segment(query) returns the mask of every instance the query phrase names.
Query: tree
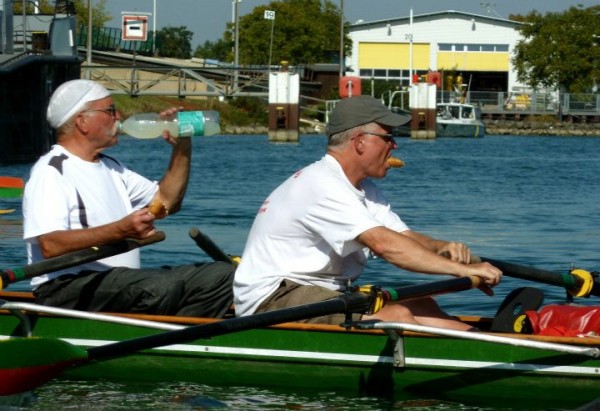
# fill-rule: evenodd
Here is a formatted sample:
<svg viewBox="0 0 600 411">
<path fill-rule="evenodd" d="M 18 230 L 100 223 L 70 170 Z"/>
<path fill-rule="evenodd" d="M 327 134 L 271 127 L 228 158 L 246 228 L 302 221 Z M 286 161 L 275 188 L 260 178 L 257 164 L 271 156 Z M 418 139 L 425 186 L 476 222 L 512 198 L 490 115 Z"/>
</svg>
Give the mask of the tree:
<svg viewBox="0 0 600 411">
<path fill-rule="evenodd" d="M 191 53 L 192 49 L 191 44 L 193 33 L 188 30 L 186 26 L 181 26 L 179 27 L 166 27 L 158 31 L 157 30 L 156 38 L 157 46 L 159 50 L 159 54 L 163 57 L 170 57 L 182 59 L 190 59 L 192 54 Z"/>
<path fill-rule="evenodd" d="M 225 40 L 221 39 L 213 43 L 207 40 L 202 46 L 199 45 L 194 52 L 194 57 L 202 58 L 207 59 L 212 59 L 220 61 L 227 61 L 231 51 L 233 44 Z"/>
<path fill-rule="evenodd" d="M 330 0 L 283 0 L 272 2 L 265 6 L 258 6 L 250 14 L 243 16 L 239 19 L 239 64 L 265 65 L 269 63 L 269 57 L 272 52 L 271 63 L 275 64 L 285 60 L 293 65 L 304 64 L 335 62 L 339 54 L 341 10 Z M 345 27 L 344 53 L 349 55 L 352 45 Z M 232 25 L 230 24 L 224 35 L 225 42 L 232 45 Z M 263 18 L 266 10 L 275 11 L 275 21 Z M 273 26 L 273 42 L 271 48 L 271 30 Z"/>
<path fill-rule="evenodd" d="M 106 4 L 106 0 L 100 0 L 92 8 L 92 23 L 94 27 L 103 27 L 105 23 L 111 20 L 112 16 L 106 12 L 105 6 Z M 87 0 L 75 0 L 70 2 L 74 8 L 77 21 L 77 27 L 81 27 L 83 25 L 87 27 L 88 13 L 88 4 Z M 55 0 L 40 0 L 37 6 L 39 10 L 42 14 L 55 14 Z M 22 1 L 15 1 L 13 4 L 13 12 L 16 16 L 22 14 Z M 28 0 L 26 7 L 26 14 L 34 14 L 34 4 Z"/>
<path fill-rule="evenodd" d="M 560 13 L 548 13 L 543 16 L 535 11 L 525 16 L 525 23 L 517 29 L 524 38 L 517 43 L 512 61 L 515 67 L 519 81 L 528 84 L 535 89 L 542 87 L 557 88 L 562 91 L 573 93 L 582 92 L 588 92 L 600 82 L 600 46 L 598 37 L 600 24 L 600 5 L 584 9 L 580 7 L 570 7 L 567 11 Z"/>
</svg>

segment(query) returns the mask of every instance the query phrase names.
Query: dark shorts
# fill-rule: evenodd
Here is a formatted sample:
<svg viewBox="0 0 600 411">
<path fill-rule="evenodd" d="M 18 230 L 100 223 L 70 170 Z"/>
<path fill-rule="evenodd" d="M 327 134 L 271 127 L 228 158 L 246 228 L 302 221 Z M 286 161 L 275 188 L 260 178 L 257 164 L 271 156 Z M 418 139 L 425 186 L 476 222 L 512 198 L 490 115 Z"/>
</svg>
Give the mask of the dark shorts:
<svg viewBox="0 0 600 411">
<path fill-rule="evenodd" d="M 221 318 L 227 313 L 233 302 L 232 286 L 234 270 L 230 264 L 219 262 L 211 262 L 156 269 L 133 269 L 121 267 L 101 272 L 85 271 L 72 275 L 63 275 L 39 286 L 34 292 L 37 302 L 44 305 L 95 312 L 143 313 L 147 314 Z"/>
<path fill-rule="evenodd" d="M 301 285 L 285 278 L 281 283 L 279 288 L 260 304 L 256 311 L 256 313 L 319 302 L 336 297 L 342 294 L 341 292 L 332 290 L 322 287 L 306 285 Z M 297 321 L 297 322 L 315 324 L 331 324 L 338 325 L 342 323 L 346 320 L 346 315 L 340 313 L 306 319 Z M 361 319 L 362 314 L 352 314 L 352 320 L 357 321 Z"/>
</svg>

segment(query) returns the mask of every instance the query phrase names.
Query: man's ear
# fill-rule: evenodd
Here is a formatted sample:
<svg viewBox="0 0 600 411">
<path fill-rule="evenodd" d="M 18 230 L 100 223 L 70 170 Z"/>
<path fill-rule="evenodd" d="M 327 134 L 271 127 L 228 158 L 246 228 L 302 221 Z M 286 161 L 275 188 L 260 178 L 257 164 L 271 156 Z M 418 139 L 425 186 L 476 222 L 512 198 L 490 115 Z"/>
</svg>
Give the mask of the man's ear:
<svg viewBox="0 0 600 411">
<path fill-rule="evenodd" d="M 364 135 L 361 133 L 357 133 L 352 140 L 351 140 L 357 153 L 360 154 L 364 153 L 365 148 Z"/>
<path fill-rule="evenodd" d="M 79 113 L 76 117 L 74 121 L 74 126 L 82 133 L 83 133 L 87 132 L 88 128 L 87 123 L 87 119 L 88 117 L 83 113 Z"/>
</svg>

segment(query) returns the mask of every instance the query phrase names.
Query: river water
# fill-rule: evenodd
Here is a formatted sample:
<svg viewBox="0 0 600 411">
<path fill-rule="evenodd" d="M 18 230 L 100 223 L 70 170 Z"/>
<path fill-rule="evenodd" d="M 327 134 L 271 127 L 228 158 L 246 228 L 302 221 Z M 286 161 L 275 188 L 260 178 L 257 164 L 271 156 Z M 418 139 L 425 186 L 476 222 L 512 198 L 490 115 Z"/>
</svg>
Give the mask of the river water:
<svg viewBox="0 0 600 411">
<path fill-rule="evenodd" d="M 440 139 L 432 141 L 398 139 L 399 147 L 394 154 L 407 163 L 403 168 L 390 170 L 386 178 L 378 182 L 397 211 L 412 229 L 440 238 L 468 243 L 476 255 L 562 272 L 573 266 L 593 271 L 599 270 L 600 226 L 597 215 L 600 198 L 600 138 L 488 136 L 482 139 Z M 265 197 L 286 177 L 324 154 L 325 136 L 302 136 L 299 143 L 274 144 L 262 136 L 219 136 L 195 139 L 191 179 L 183 210 L 156 225 L 168 235 L 166 241 L 145 248 L 141 255 L 145 266 L 191 262 L 208 258 L 188 236 L 189 227 L 198 227 L 227 252 L 233 254 L 241 253 L 255 213 Z M 38 389 L 20 400 L 17 409 L 36 409 L 145 410 L 227 408 L 234 409 L 309 409 L 352 410 L 398 409 L 484 409 L 466 405 L 424 401 L 401 403 L 369 398 L 344 398 L 331 393 L 307 397 L 294 393 L 281 393 L 244 387 L 211 387 L 177 383 L 156 385 L 77 382 L 59 380 Z M 131 168 L 151 178 L 159 179 L 167 164 L 169 149 L 162 140 L 136 140 L 123 135 L 119 145 L 106 151 L 124 162 Z M 514 288 L 533 284 L 506 276 L 491 298 L 475 290 L 442 296 L 437 300 L 451 314 L 493 315 L 504 296 Z M 0 199 L 0 209 L 16 208 L 14 213 L 0 216 L 0 267 L 16 267 L 25 264 L 19 199 Z M 374 259 L 369 264 L 360 282 L 388 286 L 398 286 L 433 280 L 431 276 L 405 272 Z M 26 178 L 31 164 L 0 166 L 0 174 Z M 564 301 L 564 290 L 544 285 L 545 303 Z M 582 304 L 596 304 L 594 296 Z M 12 289 L 23 289 L 27 284 L 16 284 Z"/>
</svg>

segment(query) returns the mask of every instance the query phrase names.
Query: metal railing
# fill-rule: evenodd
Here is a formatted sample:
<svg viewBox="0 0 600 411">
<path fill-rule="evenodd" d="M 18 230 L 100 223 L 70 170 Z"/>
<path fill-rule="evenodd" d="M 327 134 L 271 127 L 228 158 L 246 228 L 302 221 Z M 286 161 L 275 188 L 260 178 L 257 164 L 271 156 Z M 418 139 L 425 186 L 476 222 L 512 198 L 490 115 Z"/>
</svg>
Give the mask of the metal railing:
<svg viewBox="0 0 600 411">
<path fill-rule="evenodd" d="M 548 93 L 538 92 L 522 93 L 500 92 L 479 92 L 474 91 L 466 93 L 465 101 L 481 107 L 483 113 L 507 112 L 529 114 L 551 114 L 574 115 L 600 115 L 600 93 Z"/>
</svg>

